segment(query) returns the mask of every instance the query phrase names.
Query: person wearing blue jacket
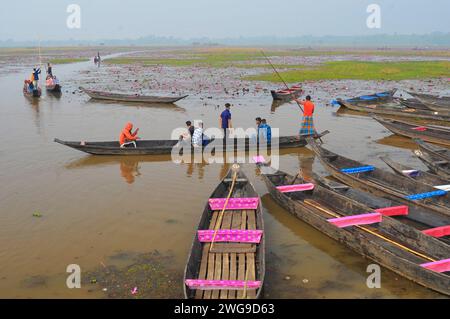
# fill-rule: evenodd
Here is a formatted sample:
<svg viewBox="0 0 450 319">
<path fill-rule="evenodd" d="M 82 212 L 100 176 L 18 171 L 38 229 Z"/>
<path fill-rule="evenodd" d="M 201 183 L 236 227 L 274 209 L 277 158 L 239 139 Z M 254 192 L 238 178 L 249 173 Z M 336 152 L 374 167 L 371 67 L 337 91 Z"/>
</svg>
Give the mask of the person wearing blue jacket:
<svg viewBox="0 0 450 319">
<path fill-rule="evenodd" d="M 41 72 L 40 68 L 34 68 L 33 71 L 33 83 L 34 89 L 37 89 L 38 88 L 39 74 L 41 74 Z"/>
</svg>

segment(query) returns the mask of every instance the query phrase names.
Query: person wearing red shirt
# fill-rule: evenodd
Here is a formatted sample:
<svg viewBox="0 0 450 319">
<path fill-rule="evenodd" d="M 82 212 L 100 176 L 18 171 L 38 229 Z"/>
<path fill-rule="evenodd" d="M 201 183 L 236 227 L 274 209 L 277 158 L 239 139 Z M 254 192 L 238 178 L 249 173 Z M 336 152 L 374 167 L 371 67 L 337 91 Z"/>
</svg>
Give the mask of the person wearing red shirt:
<svg viewBox="0 0 450 319">
<path fill-rule="evenodd" d="M 315 106 L 313 102 L 311 101 L 311 97 L 309 94 L 304 101 L 299 100 L 295 100 L 303 106 L 303 118 L 301 127 L 300 132 L 300 137 L 304 136 L 315 135 L 316 133 L 313 121 L 313 117 Z"/>
</svg>

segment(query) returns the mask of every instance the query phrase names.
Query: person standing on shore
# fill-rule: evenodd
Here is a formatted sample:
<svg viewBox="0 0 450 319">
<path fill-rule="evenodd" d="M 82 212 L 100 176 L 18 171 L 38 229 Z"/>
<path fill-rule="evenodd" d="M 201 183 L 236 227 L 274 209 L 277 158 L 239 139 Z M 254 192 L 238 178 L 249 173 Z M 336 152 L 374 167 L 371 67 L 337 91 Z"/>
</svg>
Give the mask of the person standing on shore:
<svg viewBox="0 0 450 319">
<path fill-rule="evenodd" d="M 231 106 L 231 104 L 227 103 L 225 105 L 225 109 L 221 114 L 219 120 L 219 124 L 222 129 L 223 129 L 224 133 L 224 138 L 228 137 L 227 136 L 227 130 L 232 128 L 231 114 L 230 110 Z"/>
<path fill-rule="evenodd" d="M 315 107 L 314 103 L 311 101 L 311 97 L 309 94 L 304 101 L 298 99 L 298 100 L 295 101 L 299 103 L 303 106 L 303 117 L 300 131 L 299 133 L 300 137 L 305 136 L 315 135 L 315 129 L 313 120 L 313 116 Z"/>
</svg>

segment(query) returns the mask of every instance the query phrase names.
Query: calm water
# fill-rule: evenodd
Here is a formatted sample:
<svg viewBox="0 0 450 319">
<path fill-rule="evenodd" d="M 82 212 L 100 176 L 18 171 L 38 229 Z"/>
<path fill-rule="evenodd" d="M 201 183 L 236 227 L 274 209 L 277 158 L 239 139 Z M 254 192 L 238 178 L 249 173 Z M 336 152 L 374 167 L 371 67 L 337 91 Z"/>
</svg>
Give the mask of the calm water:
<svg viewBox="0 0 450 319">
<path fill-rule="evenodd" d="M 98 286 L 69 290 L 65 286 L 67 264 L 79 264 L 85 273 L 113 262 L 110 256 L 128 252 L 144 253 L 156 250 L 174 257 L 172 267 L 182 273 L 198 220 L 209 195 L 229 167 L 219 164 L 174 165 L 168 156 L 123 158 L 90 156 L 54 143 L 54 137 L 70 140 L 116 140 L 125 122 L 131 121 L 140 127 L 141 138 L 169 138 L 172 129 L 183 125 L 186 120 L 202 119 L 207 127 L 217 125 L 220 110 L 210 105 L 206 106 L 195 96 L 179 102 L 177 107 L 150 107 L 88 101 L 86 96 L 74 93 L 82 76 L 78 71 L 102 72 L 89 63 L 57 66 L 54 71 L 61 79 L 64 89 L 62 97 L 57 98 L 44 94 L 39 102 L 33 104 L 22 95 L 22 83 L 27 74 L 13 74 L 0 77 L 2 96 L 0 103 L 0 131 L 4 138 L 0 153 L 0 297 L 97 298 L 106 296 Z M 244 165 L 244 169 L 262 198 L 266 228 L 267 252 L 267 297 L 310 298 L 433 297 L 437 295 L 386 270 L 382 271 L 382 289 L 368 289 L 365 284 L 367 275 L 365 269 L 371 262 L 362 258 L 293 217 L 273 202 L 254 166 Z M 316 125 L 319 131 L 327 129 L 333 133 L 324 139 L 329 149 L 368 163 L 385 166 L 377 157 L 387 153 L 396 159 L 422 167 L 420 162 L 412 157 L 409 148 L 413 145 L 403 138 L 388 139 L 389 133 L 377 123 L 365 117 L 336 114 L 337 109 L 318 105 Z M 243 97 L 232 110 L 234 126 L 252 127 L 256 116 L 266 117 L 273 127 L 279 127 L 282 135 L 297 134 L 300 116 L 296 105 L 285 104 L 271 111 L 272 100 L 269 94 Z M 280 161 L 282 170 L 295 174 L 298 169 L 324 171 L 307 148 L 284 152 Z M 32 217 L 34 212 L 40 212 L 44 217 Z M 181 295 L 182 277 L 177 284 Z M 170 297 L 164 290 L 158 295 Z M 132 261 L 125 258 L 124 265 Z"/>
</svg>

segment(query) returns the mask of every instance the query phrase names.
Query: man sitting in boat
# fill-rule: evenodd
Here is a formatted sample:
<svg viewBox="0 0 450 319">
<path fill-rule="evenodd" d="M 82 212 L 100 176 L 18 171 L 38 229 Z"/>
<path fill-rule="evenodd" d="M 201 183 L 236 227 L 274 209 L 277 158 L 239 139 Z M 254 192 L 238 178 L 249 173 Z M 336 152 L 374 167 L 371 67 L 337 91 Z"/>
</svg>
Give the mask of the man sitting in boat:
<svg viewBox="0 0 450 319">
<path fill-rule="evenodd" d="M 50 86 L 54 85 L 53 77 L 49 75 L 48 74 L 46 81 L 46 86 Z"/>
<path fill-rule="evenodd" d="M 134 133 L 132 133 L 133 125 L 131 122 L 128 122 L 122 131 L 120 135 L 119 141 L 121 149 L 122 148 L 127 147 L 131 145 L 133 145 L 136 149 L 136 140 L 140 138 L 137 135 L 139 129 L 138 127 Z"/>
<path fill-rule="evenodd" d="M 32 81 L 28 80 L 25 80 L 24 83 L 28 93 L 32 93 L 33 91 L 33 86 Z"/>
<path fill-rule="evenodd" d="M 191 139 L 194 133 L 195 129 L 195 127 L 193 126 L 191 121 L 186 121 L 187 131 L 181 135 L 180 136 L 180 141 L 183 140 L 187 140 Z"/>
<path fill-rule="evenodd" d="M 196 127 L 192 136 L 192 145 L 195 147 L 200 147 L 204 146 L 208 144 L 209 140 L 203 133 L 203 123 L 198 121 L 197 128 Z"/>
<path fill-rule="evenodd" d="M 315 106 L 313 102 L 311 101 L 311 97 L 309 94 L 304 101 L 299 100 L 295 100 L 303 106 L 303 116 L 302 125 L 300 131 L 300 137 L 304 136 L 315 135 L 315 130 L 313 121 L 313 117 Z"/>
</svg>

